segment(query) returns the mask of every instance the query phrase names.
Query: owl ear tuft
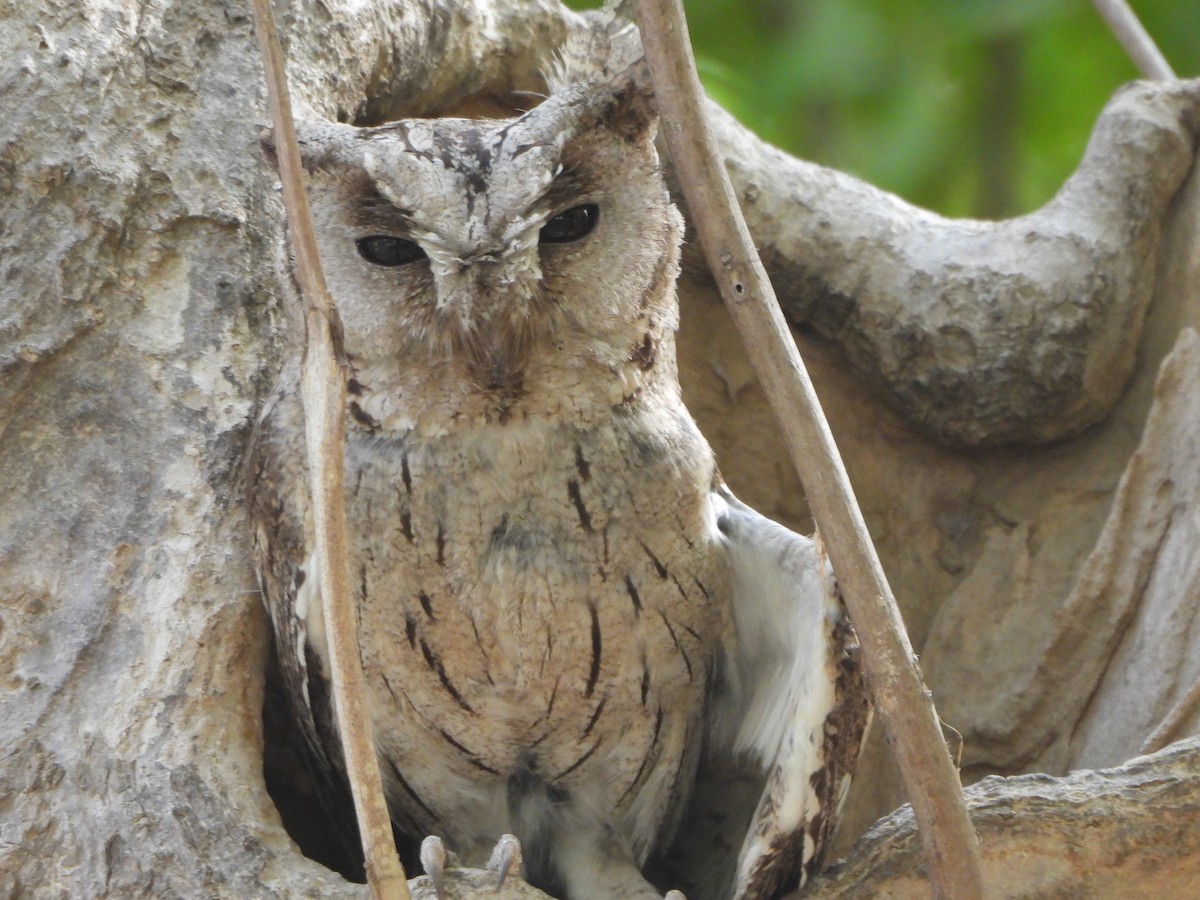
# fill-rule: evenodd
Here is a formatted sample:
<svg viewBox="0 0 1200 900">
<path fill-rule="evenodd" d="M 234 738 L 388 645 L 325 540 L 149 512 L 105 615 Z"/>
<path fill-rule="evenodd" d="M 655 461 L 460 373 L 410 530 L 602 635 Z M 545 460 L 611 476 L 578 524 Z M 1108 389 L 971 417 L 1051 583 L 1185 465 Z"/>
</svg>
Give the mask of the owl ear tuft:
<svg viewBox="0 0 1200 900">
<path fill-rule="evenodd" d="M 657 125 L 657 106 L 648 67 L 644 59 L 639 59 L 620 73 L 616 74 L 605 88 L 612 97 L 598 109 L 600 123 L 631 143 L 639 143 L 652 138 Z"/>
<path fill-rule="evenodd" d="M 640 59 L 614 74 L 604 73 L 594 80 L 578 82 L 557 93 L 522 116 L 518 136 L 514 133 L 513 140 L 523 147 L 586 148 L 597 135 L 606 135 L 632 147 L 642 147 L 652 143 L 656 133 L 657 117 L 653 91 L 646 63 Z"/>
</svg>

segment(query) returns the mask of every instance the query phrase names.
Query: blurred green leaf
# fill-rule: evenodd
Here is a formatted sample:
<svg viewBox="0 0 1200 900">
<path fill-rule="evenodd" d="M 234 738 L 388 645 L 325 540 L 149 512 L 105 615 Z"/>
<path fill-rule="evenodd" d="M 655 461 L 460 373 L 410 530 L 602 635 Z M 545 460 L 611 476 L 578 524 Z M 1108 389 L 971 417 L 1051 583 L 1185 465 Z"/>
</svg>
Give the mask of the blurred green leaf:
<svg viewBox="0 0 1200 900">
<path fill-rule="evenodd" d="M 981 216 L 1012 215 L 1033 209 L 1051 197 L 1078 163 L 1096 116 L 1113 92 L 1137 73 L 1088 0 L 908 0 L 684 0 L 701 76 L 710 94 L 758 134 L 794 154 L 851 173 L 922 206 L 952 215 Z M 1136 0 L 1134 7 L 1179 75 L 1200 75 L 1200 7 L 1195 0 Z M 600 4 L 573 2 L 576 9 Z"/>
</svg>

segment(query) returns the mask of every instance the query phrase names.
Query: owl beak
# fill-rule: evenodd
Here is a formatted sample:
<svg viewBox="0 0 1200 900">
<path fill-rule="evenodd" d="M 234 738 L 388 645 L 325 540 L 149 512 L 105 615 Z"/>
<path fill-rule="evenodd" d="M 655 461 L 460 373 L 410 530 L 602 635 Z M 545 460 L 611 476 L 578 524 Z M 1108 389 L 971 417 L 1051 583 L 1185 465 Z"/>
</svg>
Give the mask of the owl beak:
<svg viewBox="0 0 1200 900">
<path fill-rule="evenodd" d="M 461 347 L 468 371 L 474 384 L 485 392 L 506 395 L 516 395 L 522 393 L 528 352 L 527 341 L 524 335 L 503 325 L 485 326 L 483 332 L 468 330 L 461 332 Z"/>
<path fill-rule="evenodd" d="M 522 310 L 515 309 L 504 291 L 490 290 L 477 283 L 472 293 L 472 308 L 459 318 L 455 328 L 457 348 L 474 384 L 484 392 L 508 394 L 520 391 L 525 372 L 532 330 Z"/>
<path fill-rule="evenodd" d="M 538 288 L 525 281 L 537 282 L 536 253 L 532 269 L 513 258 L 519 254 L 508 254 L 506 259 L 494 253 L 487 256 L 480 254 L 469 260 L 458 259 L 452 271 L 443 272 L 438 285 L 439 291 L 448 301 L 445 306 L 453 318 L 456 350 L 465 363 L 472 381 L 481 391 L 512 397 L 521 393 L 535 328 L 527 301 Z"/>
</svg>

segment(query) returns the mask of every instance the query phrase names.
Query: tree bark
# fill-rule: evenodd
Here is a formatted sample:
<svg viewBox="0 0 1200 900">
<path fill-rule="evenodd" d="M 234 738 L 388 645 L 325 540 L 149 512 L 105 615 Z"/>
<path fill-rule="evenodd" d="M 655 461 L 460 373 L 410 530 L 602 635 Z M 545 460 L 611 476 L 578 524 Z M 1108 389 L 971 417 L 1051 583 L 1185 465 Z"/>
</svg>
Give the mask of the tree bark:
<svg viewBox="0 0 1200 900">
<path fill-rule="evenodd" d="M 967 800 L 983 846 L 986 891 L 989 898 L 1060 897 L 1118 900 L 1130 898 L 1180 898 L 1194 896 L 1200 877 L 1200 834 L 1194 826 L 1200 813 L 1200 742 L 1193 740 L 1108 770 L 1082 770 L 1058 779 L 1042 775 L 987 778 L 967 790 Z M 911 810 L 906 807 L 875 825 L 848 860 L 826 873 L 805 896 L 827 899 L 878 896 L 906 900 L 929 896 Z"/>
<path fill-rule="evenodd" d="M 42 3 L 0 11 L 0 179 L 7 199 L 0 217 L 0 875 L 4 896 L 362 896 L 364 890 L 298 853 L 264 787 L 262 709 L 268 633 L 256 592 L 241 496 L 241 452 L 290 334 L 277 300 L 275 256 L 282 219 L 273 177 L 256 150 L 265 115 L 262 76 L 247 9 L 240 2 Z M 964 734 L 967 776 L 1118 765 L 1155 733 L 1184 738 L 1200 725 L 1193 703 L 1200 633 L 1194 624 L 1197 342 L 1199 187 L 1187 174 L 1195 155 L 1197 85 L 1189 84 L 1126 90 L 1103 117 L 1081 171 L 1047 209 L 1008 223 L 947 223 L 849 178 L 769 151 L 725 120 L 729 168 L 803 349 L 945 721 Z M 501 103 L 540 87 L 539 72 L 566 34 L 586 21 L 553 2 L 293 0 L 278 9 L 294 92 L 309 108 L 329 118 L 363 122 Z M 985 782 L 979 811 L 985 859 L 1085 840 L 1096 820 L 1070 816 L 1081 796 L 1097 800 L 1161 780 L 1112 845 L 1129 849 L 1111 873 L 1111 896 L 1188 844 L 1173 824 L 1196 779 L 1194 742 L 1114 770 Z M 686 394 L 734 489 L 780 520 L 803 528 L 807 509 L 759 390 L 702 276 L 685 281 L 681 365 Z M 846 831 L 856 833 L 903 801 L 880 747 L 865 756 Z M 884 885 L 899 837 L 871 837 L 846 865 Z M 1065 877 L 1078 870 L 1051 851 L 1044 859 Z M 1009 884 L 1045 885 L 1008 866 Z"/>
</svg>

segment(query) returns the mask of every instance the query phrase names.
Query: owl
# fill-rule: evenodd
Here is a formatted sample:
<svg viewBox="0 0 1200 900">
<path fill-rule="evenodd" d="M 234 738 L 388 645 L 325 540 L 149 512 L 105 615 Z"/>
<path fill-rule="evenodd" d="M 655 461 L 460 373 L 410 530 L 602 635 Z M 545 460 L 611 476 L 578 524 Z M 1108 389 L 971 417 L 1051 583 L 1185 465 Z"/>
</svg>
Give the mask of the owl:
<svg viewBox="0 0 1200 900">
<path fill-rule="evenodd" d="M 661 897 L 661 888 L 686 887 L 691 897 L 766 898 L 801 882 L 822 859 L 854 766 L 868 714 L 853 633 L 817 544 L 760 516 L 731 495 L 681 397 L 675 357 L 676 286 L 683 222 L 668 193 L 656 152 L 654 99 L 641 64 L 557 88 L 545 101 L 515 119 L 417 119 L 361 128 L 327 122 L 301 126 L 299 137 L 321 259 L 340 315 L 349 370 L 345 453 L 346 509 L 367 701 L 388 803 L 398 833 L 442 836 L 465 862 L 479 864 L 505 832 L 520 838 L 526 879 L 560 898 Z M 334 725 L 306 468 L 298 359 L 289 360 L 252 440 L 249 495 L 260 577 L 290 708 L 334 814 L 346 787 Z M 716 859 L 708 848 L 729 840 L 704 829 L 733 821 L 743 843 L 727 866 L 671 864 L 671 859 Z M 748 778 L 756 795 L 748 806 L 733 788 Z"/>
</svg>

